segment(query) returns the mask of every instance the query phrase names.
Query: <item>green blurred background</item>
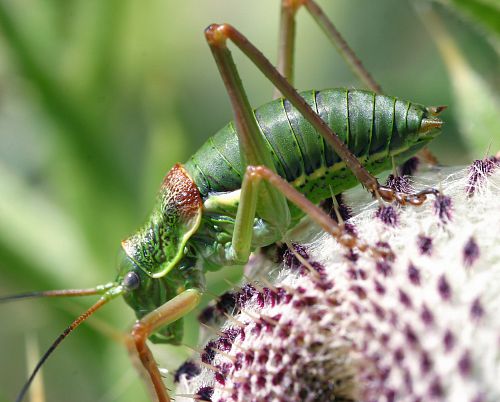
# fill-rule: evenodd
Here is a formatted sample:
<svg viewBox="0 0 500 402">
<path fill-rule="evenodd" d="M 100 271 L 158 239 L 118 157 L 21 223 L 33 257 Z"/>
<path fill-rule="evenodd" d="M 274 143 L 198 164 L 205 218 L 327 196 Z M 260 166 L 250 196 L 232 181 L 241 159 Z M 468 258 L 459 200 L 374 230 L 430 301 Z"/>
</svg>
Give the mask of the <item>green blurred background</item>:
<svg viewBox="0 0 500 402">
<path fill-rule="evenodd" d="M 229 103 L 202 31 L 211 22 L 229 22 L 237 27 L 274 61 L 276 57 L 279 0 L 186 0 L 182 1 L 160 0 L 0 0 L 0 295 L 39 289 L 88 287 L 113 280 L 120 241 L 142 223 L 153 204 L 156 190 L 163 176 L 175 162 L 186 160 L 206 139 L 232 118 Z M 497 99 L 500 82 L 496 17 L 488 23 L 471 24 L 472 19 L 440 6 L 436 10 L 479 80 L 465 96 L 451 84 L 461 80 L 451 74 L 411 2 L 399 0 L 334 0 L 320 3 L 387 93 L 425 104 L 451 106 L 442 118 L 447 122 L 442 135 L 430 148 L 444 164 L 461 164 L 484 155 L 488 146 L 471 148 L 466 125 L 485 122 L 475 111 L 464 126 L 462 109 L 471 110 L 467 102 L 493 104 L 492 128 L 500 120 Z M 148 399 L 122 345 L 111 338 L 109 329 L 123 332 L 133 324 L 133 314 L 120 299 L 105 308 L 64 342 L 46 365 L 42 373 L 47 401 L 135 401 Z M 26 363 L 27 334 L 44 350 L 76 315 L 92 304 L 93 298 L 74 300 L 30 300 L 0 305 L 0 401 L 13 401 L 27 376 Z M 298 19 L 296 86 L 300 89 L 361 86 L 305 11 L 300 11 Z M 271 99 L 272 87 L 238 51 L 234 53 L 252 103 L 257 106 Z M 161 366 L 174 369 L 190 352 L 187 348 L 154 348 Z M 217 293 L 224 287 L 223 276 L 236 282 L 239 270 L 223 270 L 209 278 L 211 291 Z M 195 346 L 198 328 L 193 321 L 187 327 L 186 343 Z M 486 144 L 497 141 L 500 131 L 486 130 Z M 497 0 L 481 0 L 488 7 L 498 8 Z M 461 0 L 462 6 L 479 2 Z"/>
</svg>

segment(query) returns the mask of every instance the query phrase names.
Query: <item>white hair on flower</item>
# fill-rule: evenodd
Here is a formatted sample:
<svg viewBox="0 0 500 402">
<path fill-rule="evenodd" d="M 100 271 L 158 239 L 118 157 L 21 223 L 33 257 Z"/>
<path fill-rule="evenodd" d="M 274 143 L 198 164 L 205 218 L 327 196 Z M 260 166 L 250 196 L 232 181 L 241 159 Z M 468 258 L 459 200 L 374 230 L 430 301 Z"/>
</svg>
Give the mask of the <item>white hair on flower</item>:
<svg viewBox="0 0 500 402">
<path fill-rule="evenodd" d="M 218 402 L 243 401 L 442 401 L 496 401 L 500 399 L 500 286 L 500 172 L 498 159 L 492 157 L 473 163 L 468 169 L 433 168 L 411 179 L 389 177 L 393 186 L 410 186 L 416 189 L 431 187 L 441 189 L 441 195 L 419 207 L 382 206 L 356 191 L 346 194 L 341 201 L 355 212 L 347 224 L 367 243 L 391 250 L 395 258 L 382 258 L 344 248 L 329 236 L 315 231 L 295 240 L 294 251 L 285 251 L 283 264 L 273 265 L 259 255 L 249 263 L 254 269 L 274 273 L 225 296 L 205 312 L 208 321 L 224 313 L 233 315 L 221 326 L 220 335 L 209 342 L 200 357 L 201 363 L 194 360 L 182 366 L 177 373 L 178 394 L 188 394 L 192 397 L 176 396 L 176 401 L 197 399 Z"/>
</svg>

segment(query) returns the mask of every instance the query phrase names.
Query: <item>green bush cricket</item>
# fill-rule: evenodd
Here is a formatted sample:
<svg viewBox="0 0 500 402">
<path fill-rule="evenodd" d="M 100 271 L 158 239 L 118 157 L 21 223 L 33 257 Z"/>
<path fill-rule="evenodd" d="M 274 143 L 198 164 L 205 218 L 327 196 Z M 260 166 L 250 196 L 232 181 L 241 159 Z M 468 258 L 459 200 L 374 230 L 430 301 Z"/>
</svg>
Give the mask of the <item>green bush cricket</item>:
<svg viewBox="0 0 500 402">
<path fill-rule="evenodd" d="M 123 256 L 119 275 L 113 283 L 89 290 L 42 292 L 42 296 L 102 294 L 101 299 L 70 326 L 46 353 L 18 397 L 21 401 L 35 373 L 61 340 L 90 315 L 109 300 L 122 294 L 139 318 L 131 334 L 132 346 L 138 353 L 159 401 L 170 400 L 145 340 L 177 344 L 182 339 L 182 323 L 180 318 L 196 306 L 204 289 L 204 272 L 230 265 L 245 263 L 253 250 L 283 240 L 285 234 L 302 216 L 307 215 L 346 246 L 379 252 L 355 237 L 344 233 L 315 203 L 360 183 L 373 194 L 387 201 L 418 205 L 425 201 L 426 195 L 436 193 L 433 189 L 417 194 L 403 194 L 379 185 L 374 175 L 413 155 L 432 139 L 441 125 L 441 121 L 435 117 L 442 108 L 426 107 L 379 94 L 380 90 L 354 57 L 349 59 L 372 91 L 339 89 L 305 92 L 300 95 L 291 87 L 294 17 L 300 7 L 305 6 L 335 41 L 335 31 L 316 4 L 311 1 L 283 1 L 279 69 L 287 78 L 283 77 L 245 37 L 229 25 L 212 25 L 204 32 L 229 93 L 236 119 L 214 136 L 183 165 L 178 164 L 167 174 L 160 189 L 158 202 L 148 222 L 138 231 L 123 242 Z M 268 77 L 284 96 L 253 111 L 248 101 L 226 43 L 229 38 Z"/>
</svg>

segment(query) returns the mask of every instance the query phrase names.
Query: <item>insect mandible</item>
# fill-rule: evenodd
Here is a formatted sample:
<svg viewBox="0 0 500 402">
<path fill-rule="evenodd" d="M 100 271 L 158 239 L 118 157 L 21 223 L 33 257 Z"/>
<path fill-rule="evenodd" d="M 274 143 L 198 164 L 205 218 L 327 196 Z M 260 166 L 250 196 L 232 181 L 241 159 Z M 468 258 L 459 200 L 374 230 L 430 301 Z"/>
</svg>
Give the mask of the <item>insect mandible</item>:
<svg viewBox="0 0 500 402">
<path fill-rule="evenodd" d="M 349 56 L 353 66 L 372 91 L 335 89 L 297 93 L 291 84 L 294 17 L 299 8 L 305 7 L 335 42 L 341 38 L 316 4 L 312 0 L 283 1 L 280 55 L 278 71 L 239 31 L 229 25 L 210 25 L 204 32 L 229 94 L 236 119 L 212 137 L 184 164 L 177 164 L 167 174 L 160 188 L 157 204 L 146 224 L 122 243 L 122 260 L 118 276 L 112 283 L 83 291 L 71 291 L 72 295 L 100 294 L 99 301 L 70 325 L 43 357 L 16 399 L 21 401 L 38 370 L 59 343 L 86 318 L 110 300 L 122 295 L 135 311 L 138 319 L 131 332 L 132 345 L 147 372 L 157 398 L 161 402 L 170 400 L 146 340 L 176 344 L 182 339 L 182 317 L 196 306 L 204 289 L 204 272 L 230 265 L 247 263 L 251 251 L 283 239 L 287 232 L 306 214 L 345 246 L 376 253 L 378 249 L 345 232 L 316 205 L 320 201 L 360 183 L 375 196 L 387 201 L 418 205 L 436 191 L 432 188 L 416 194 L 400 193 L 379 184 L 375 175 L 412 156 L 434 138 L 443 123 L 436 116 L 442 109 L 438 107 L 427 107 L 381 94 L 378 86 L 364 70 L 353 54 Z M 228 40 L 238 47 L 285 96 L 253 110 L 250 106 L 227 45 Z M 69 291 L 39 292 L 43 296 L 68 295 Z"/>
</svg>

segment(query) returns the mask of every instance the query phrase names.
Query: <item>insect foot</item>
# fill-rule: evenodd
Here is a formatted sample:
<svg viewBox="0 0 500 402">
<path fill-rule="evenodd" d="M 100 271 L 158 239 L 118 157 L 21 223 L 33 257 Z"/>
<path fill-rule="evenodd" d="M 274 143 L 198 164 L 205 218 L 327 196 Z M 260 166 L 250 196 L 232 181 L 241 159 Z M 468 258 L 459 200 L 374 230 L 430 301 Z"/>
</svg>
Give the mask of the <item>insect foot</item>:
<svg viewBox="0 0 500 402">
<path fill-rule="evenodd" d="M 382 199 L 387 202 L 395 202 L 401 205 L 408 205 L 419 206 L 423 204 L 427 199 L 427 195 L 433 195 L 437 198 L 440 194 L 439 190 L 432 188 L 425 189 L 419 192 L 415 193 L 409 193 L 398 191 L 392 187 L 386 186 L 379 186 L 375 192 Z"/>
<path fill-rule="evenodd" d="M 394 208 L 398 218 L 389 221 L 376 217 L 379 203 L 375 202 L 361 209 L 354 201 L 360 195 L 347 193 L 343 201 L 352 208 L 353 216 L 347 221 L 366 242 L 392 251 L 396 257 L 391 261 L 366 253 L 348 252 L 329 236 L 313 234 L 312 239 L 289 244 L 294 252 L 286 251 L 274 279 L 262 278 L 230 293 L 227 302 L 216 307 L 230 318 L 208 343 L 200 357 L 202 365 L 194 358 L 179 369 L 177 394 L 202 395 L 204 401 L 223 402 L 252 401 L 404 401 L 427 400 L 452 401 L 500 401 L 500 385 L 497 380 L 500 369 L 500 319 L 496 307 L 500 301 L 499 277 L 500 273 L 500 232 L 491 228 L 500 226 L 500 164 L 498 158 L 492 157 L 472 163 L 469 169 L 444 168 L 418 174 L 411 183 L 418 190 L 425 183 L 444 190 L 434 203 L 424 203 L 421 208 Z M 176 401 L 190 401 L 178 395 Z"/>
</svg>

